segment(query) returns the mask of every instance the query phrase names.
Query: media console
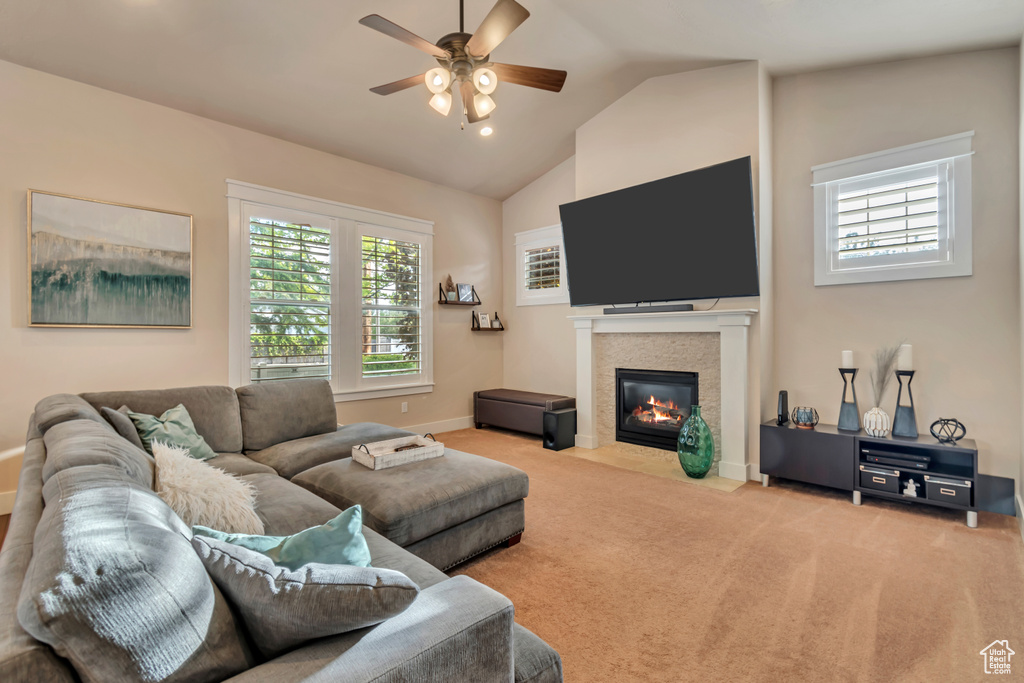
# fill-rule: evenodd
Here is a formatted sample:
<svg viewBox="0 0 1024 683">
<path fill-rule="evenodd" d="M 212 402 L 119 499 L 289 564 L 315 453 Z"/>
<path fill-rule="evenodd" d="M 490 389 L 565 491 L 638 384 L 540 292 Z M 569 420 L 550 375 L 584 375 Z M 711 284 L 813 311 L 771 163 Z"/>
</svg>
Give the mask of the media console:
<svg viewBox="0 0 1024 683">
<path fill-rule="evenodd" d="M 1013 515 L 1013 479 L 978 474 L 978 452 L 974 440 L 964 439 L 955 444 L 941 444 L 929 435 L 912 438 L 891 437 L 872 437 L 863 432 L 843 432 L 833 425 L 818 424 L 814 430 L 799 429 L 790 423 L 781 426 L 772 421 L 761 424 L 760 431 L 760 469 L 763 485 L 767 487 L 771 476 L 852 492 L 853 504 L 860 505 L 863 495 L 912 504 L 924 504 L 965 511 L 967 526 L 977 528 L 979 509 Z M 916 484 L 916 497 L 903 494 L 910 480 Z"/>
</svg>

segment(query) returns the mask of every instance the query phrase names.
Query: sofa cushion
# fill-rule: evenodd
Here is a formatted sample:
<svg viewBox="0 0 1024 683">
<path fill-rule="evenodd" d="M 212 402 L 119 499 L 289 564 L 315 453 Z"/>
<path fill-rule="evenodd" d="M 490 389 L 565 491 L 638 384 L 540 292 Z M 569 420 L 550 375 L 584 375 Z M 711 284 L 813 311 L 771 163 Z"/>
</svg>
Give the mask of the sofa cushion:
<svg viewBox="0 0 1024 683">
<path fill-rule="evenodd" d="M 183 405 L 179 404 L 156 416 L 129 410 L 129 416 L 134 424 L 146 450 L 150 453 L 154 453 L 154 445 L 158 442 L 188 450 L 189 456 L 198 460 L 207 460 L 216 456 L 216 454 L 197 431 L 190 415 Z"/>
<path fill-rule="evenodd" d="M 337 428 L 337 414 L 330 384 L 325 380 L 291 380 L 246 385 L 236 389 L 240 408 L 244 447 L 246 451 L 263 449 L 287 441 L 332 432 Z"/>
<path fill-rule="evenodd" d="M 117 410 L 104 406 L 100 411 L 102 415 L 118 434 L 139 448 L 145 450 L 145 447 L 139 435 L 134 423 L 131 419 L 128 414 L 130 412 L 127 406 L 122 406 Z"/>
<path fill-rule="evenodd" d="M 305 489 L 275 474 L 257 473 L 240 477 L 257 488 L 256 512 L 264 522 L 265 529 L 264 533 L 271 535 L 289 535 L 326 522 L 337 516 L 342 510 Z"/>
<path fill-rule="evenodd" d="M 125 404 L 135 412 L 158 415 L 179 404 L 184 405 L 193 419 L 196 430 L 215 452 L 242 452 L 242 434 L 237 397 L 233 389 L 223 386 L 199 386 L 173 389 L 83 393 L 81 397 L 98 410 L 105 405 L 115 409 Z"/>
<path fill-rule="evenodd" d="M 106 465 L 117 470 L 125 477 L 148 489 L 152 490 L 154 479 L 154 462 L 150 456 L 115 433 L 109 426 L 89 420 L 75 420 L 54 425 L 43 437 L 46 448 L 46 457 L 42 470 L 43 483 L 59 472 L 87 465 Z"/>
<path fill-rule="evenodd" d="M 327 522 L 303 530 L 291 535 L 275 536 L 229 533 L 201 526 L 193 526 L 193 533 L 233 544 L 265 555 L 277 565 L 295 572 L 305 565 L 313 563 L 328 564 L 342 564 L 363 567 L 370 565 L 370 553 L 362 533 L 361 510 L 360 506 L 353 506 Z"/>
<path fill-rule="evenodd" d="M 157 442 L 153 445 L 156 464 L 155 489 L 160 498 L 170 506 L 186 525 L 194 526 L 199 524 L 235 533 L 262 534 L 265 526 L 254 510 L 256 491 L 250 483 L 191 457 L 187 450 Z"/>
<path fill-rule="evenodd" d="M 40 400 L 35 407 L 34 414 L 36 426 L 43 435 L 52 427 L 66 421 L 84 419 L 91 420 L 106 426 L 106 422 L 94 407 L 77 395 L 71 394 L 56 394 Z"/>
<path fill-rule="evenodd" d="M 563 683 L 563 671 L 560 655 L 549 645 L 529 630 L 517 623 L 513 629 L 515 674 L 514 683 Z"/>
<path fill-rule="evenodd" d="M 351 457 L 352 448 L 362 444 L 413 435 L 413 432 L 375 423 L 355 423 L 339 427 L 328 433 L 287 441 L 259 451 L 246 451 L 247 455 L 254 460 L 274 468 L 283 477 L 290 478 L 299 473 L 312 467 L 328 462 Z"/>
<path fill-rule="evenodd" d="M 196 534 L 192 540 L 193 546 L 215 582 L 240 615 L 252 640 L 264 655 L 271 657 L 310 639 L 334 635 L 377 624 L 404 611 L 417 597 L 419 589 L 409 578 L 393 570 L 342 564 L 309 563 L 295 570 L 280 566 L 264 554 L 225 541 Z"/>
<path fill-rule="evenodd" d="M 35 534 L 33 555 L 23 584 L 18 607 L 19 622 L 32 636 L 50 645 L 61 656 L 69 660 L 84 681 L 217 681 L 250 668 L 255 662 L 228 605 L 190 546 L 188 527 L 154 493 L 134 484 L 103 485 L 101 477 L 91 478 L 85 475 L 103 469 L 100 465 L 62 470 L 45 482 L 43 494 L 46 505 Z"/>
<path fill-rule="evenodd" d="M 218 453 L 216 457 L 205 461 L 209 465 L 216 467 L 230 474 L 241 476 L 249 474 L 264 473 L 276 475 L 275 470 L 271 467 L 259 463 L 244 455 L 236 453 Z"/>
<path fill-rule="evenodd" d="M 402 547 L 506 504 L 527 497 L 529 482 L 527 475 L 519 469 L 478 456 L 447 449 L 444 456 L 381 470 L 370 470 L 349 458 L 317 466 L 294 477 L 293 481 L 339 507 L 346 508 L 358 503 L 362 506 L 365 524 Z"/>
</svg>

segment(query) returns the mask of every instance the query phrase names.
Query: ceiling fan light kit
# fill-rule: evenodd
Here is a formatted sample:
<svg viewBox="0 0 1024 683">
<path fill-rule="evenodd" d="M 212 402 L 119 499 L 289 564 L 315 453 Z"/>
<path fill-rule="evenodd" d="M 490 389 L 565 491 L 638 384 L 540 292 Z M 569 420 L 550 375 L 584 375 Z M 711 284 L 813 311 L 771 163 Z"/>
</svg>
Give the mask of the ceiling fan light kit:
<svg viewBox="0 0 1024 683">
<path fill-rule="evenodd" d="M 370 15 L 360 20 L 361 24 L 385 34 L 431 55 L 440 64 L 421 75 L 371 88 L 372 92 L 382 95 L 389 95 L 424 83 L 432 96 L 428 101 L 431 108 L 446 117 L 450 112 L 453 98 L 451 87 L 457 82 L 463 105 L 461 112 L 471 124 L 487 119 L 498 105 L 490 95 L 497 89 L 498 80 L 559 93 L 566 79 L 566 72 L 532 67 L 490 63 L 490 53 L 530 16 L 528 11 L 514 0 L 498 0 L 474 34 L 464 33 L 464 0 L 460 0 L 460 32 L 448 34 L 433 44 L 378 15 Z M 493 130 L 488 126 L 481 130 L 482 135 L 489 135 Z"/>
</svg>

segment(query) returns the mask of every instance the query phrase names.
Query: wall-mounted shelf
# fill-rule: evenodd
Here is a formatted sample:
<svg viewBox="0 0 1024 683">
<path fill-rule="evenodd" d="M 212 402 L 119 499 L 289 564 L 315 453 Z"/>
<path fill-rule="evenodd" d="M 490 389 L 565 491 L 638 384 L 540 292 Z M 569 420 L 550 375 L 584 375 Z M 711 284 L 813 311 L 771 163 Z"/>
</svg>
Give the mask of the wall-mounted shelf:
<svg viewBox="0 0 1024 683">
<path fill-rule="evenodd" d="M 442 305 L 469 306 L 478 306 L 482 303 L 479 297 L 475 291 L 475 287 L 472 288 L 473 301 L 448 300 L 443 285 L 439 283 L 439 296 L 438 303 Z"/>
<path fill-rule="evenodd" d="M 499 327 L 495 327 L 491 326 L 487 327 L 482 327 L 476 312 L 472 312 L 472 317 L 471 330 L 477 332 L 502 332 L 506 330 L 496 311 L 493 316 L 493 321 L 498 323 Z"/>
</svg>

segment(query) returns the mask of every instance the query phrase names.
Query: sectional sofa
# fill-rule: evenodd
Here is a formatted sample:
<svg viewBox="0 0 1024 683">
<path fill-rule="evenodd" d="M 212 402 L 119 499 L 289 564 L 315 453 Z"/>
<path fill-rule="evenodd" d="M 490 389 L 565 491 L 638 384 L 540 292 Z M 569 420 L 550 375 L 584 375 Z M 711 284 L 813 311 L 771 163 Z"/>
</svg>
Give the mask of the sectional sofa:
<svg viewBox="0 0 1024 683">
<path fill-rule="evenodd" d="M 31 419 L 14 512 L 0 558 L 0 681 L 86 681 L 106 679 L 112 665 L 126 680 L 235 681 L 507 681 L 543 683 L 562 681 L 561 659 L 551 647 L 514 621 L 514 607 L 504 596 L 465 576 L 449 578 L 443 571 L 493 546 L 517 542 L 523 530 L 528 478 L 520 470 L 477 456 L 446 449 L 444 457 L 374 472 L 349 459 L 354 445 L 410 434 L 375 422 L 338 426 L 330 388 L 325 381 L 294 381 L 242 387 L 206 387 L 51 396 L 39 402 Z M 101 416 L 102 407 L 158 414 L 180 403 L 187 408 L 200 434 L 219 456 L 207 462 L 249 482 L 258 490 L 257 509 L 269 535 L 286 535 L 329 521 L 350 505 L 360 503 L 373 566 L 400 571 L 418 584 L 421 593 L 407 610 L 378 625 L 306 643 L 267 662 L 248 641 L 245 630 L 190 546 L 190 531 L 153 492 L 154 461 Z"/>
</svg>

